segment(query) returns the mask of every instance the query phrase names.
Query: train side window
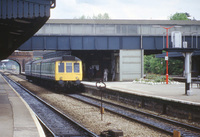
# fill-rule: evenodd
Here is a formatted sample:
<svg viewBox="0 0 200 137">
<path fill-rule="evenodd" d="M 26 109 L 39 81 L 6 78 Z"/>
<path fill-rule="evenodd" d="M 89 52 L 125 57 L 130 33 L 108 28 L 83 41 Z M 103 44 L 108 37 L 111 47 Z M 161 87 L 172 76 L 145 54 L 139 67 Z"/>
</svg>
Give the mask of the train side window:
<svg viewBox="0 0 200 137">
<path fill-rule="evenodd" d="M 55 63 L 53 63 L 51 64 L 52 74 L 56 73 L 55 72 Z"/>
<path fill-rule="evenodd" d="M 75 73 L 79 73 L 80 69 L 79 71 L 79 63 L 74 63 L 74 71 Z"/>
<path fill-rule="evenodd" d="M 66 71 L 67 73 L 71 73 L 72 71 L 72 63 L 66 63 Z"/>
<path fill-rule="evenodd" d="M 59 70 L 60 73 L 64 72 L 64 63 L 60 63 L 58 64 Z"/>
</svg>

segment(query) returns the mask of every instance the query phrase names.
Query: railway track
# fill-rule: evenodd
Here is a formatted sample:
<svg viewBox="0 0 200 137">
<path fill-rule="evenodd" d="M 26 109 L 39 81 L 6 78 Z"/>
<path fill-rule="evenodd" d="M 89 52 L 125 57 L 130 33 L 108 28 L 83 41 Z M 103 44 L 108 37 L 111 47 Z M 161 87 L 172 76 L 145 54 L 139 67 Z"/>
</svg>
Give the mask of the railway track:
<svg viewBox="0 0 200 137">
<path fill-rule="evenodd" d="M 99 136 L 95 134 L 79 124 L 70 118 L 66 115 L 61 112 L 57 109 L 44 101 L 26 89 L 17 83 L 13 81 L 4 75 L 2 75 L 6 80 L 20 95 L 27 103 L 29 105 L 36 115 L 45 128 L 49 130 L 53 136 L 58 137 L 63 137 L 67 136 L 67 137 L 71 136 L 70 137 L 76 136 L 74 137 L 95 137 Z"/>
<path fill-rule="evenodd" d="M 181 132 L 181 136 L 191 136 L 193 137 L 200 136 L 200 128 L 189 125 L 182 123 L 169 119 L 161 117 L 157 115 L 150 114 L 145 112 L 122 106 L 109 102 L 103 101 L 103 106 L 105 109 L 106 110 L 119 115 L 128 119 L 133 120 L 146 125 L 149 127 L 155 128 L 164 132 L 171 135 L 173 134 L 173 130 L 176 130 Z M 97 107 L 100 107 L 101 101 L 100 99 L 95 98 L 83 95 L 73 94 L 69 95 L 67 96 L 69 96 L 84 102 Z"/>
<path fill-rule="evenodd" d="M 200 128 L 198 127 L 193 126 L 176 121 L 158 116 L 158 115 L 151 114 L 141 111 L 116 104 L 110 102 L 104 101 L 102 101 L 103 105 L 103 106 L 105 109 L 106 110 L 119 115 L 121 116 L 129 119 L 146 125 L 150 127 L 155 128 L 171 135 L 173 135 L 173 131 L 175 130 L 180 132 L 182 137 L 186 136 L 185 137 L 191 136 L 192 137 L 199 137 L 200 135 Z M 101 100 L 99 99 L 84 95 L 78 94 L 72 94 L 70 95 L 66 95 L 83 102 L 84 102 L 97 107 L 100 107 L 101 103 Z"/>
</svg>

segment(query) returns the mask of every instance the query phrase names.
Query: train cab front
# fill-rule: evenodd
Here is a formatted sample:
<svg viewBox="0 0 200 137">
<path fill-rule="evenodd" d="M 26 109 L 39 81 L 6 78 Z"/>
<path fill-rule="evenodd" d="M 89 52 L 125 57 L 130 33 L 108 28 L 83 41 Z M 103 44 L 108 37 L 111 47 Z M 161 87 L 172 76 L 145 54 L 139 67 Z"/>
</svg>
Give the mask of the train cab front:
<svg viewBox="0 0 200 137">
<path fill-rule="evenodd" d="M 80 87 L 82 79 L 82 65 L 81 61 L 77 62 L 76 60 L 76 62 L 70 61 L 65 61 L 67 62 L 61 61 L 63 62 L 58 62 L 56 63 L 57 69 L 55 71 L 55 78 L 57 82 L 58 80 L 59 85 L 64 88 L 68 88 L 68 89 L 73 87 L 75 89 L 76 87 Z"/>
</svg>

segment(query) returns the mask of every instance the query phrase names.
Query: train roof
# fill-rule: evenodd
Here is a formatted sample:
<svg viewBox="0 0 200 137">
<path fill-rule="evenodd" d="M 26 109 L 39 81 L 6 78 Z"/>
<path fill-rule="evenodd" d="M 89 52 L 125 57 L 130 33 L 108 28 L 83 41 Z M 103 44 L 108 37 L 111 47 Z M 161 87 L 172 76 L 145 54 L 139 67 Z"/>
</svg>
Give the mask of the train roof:
<svg viewBox="0 0 200 137">
<path fill-rule="evenodd" d="M 32 61 L 27 62 L 27 64 L 34 63 L 40 63 L 43 62 L 41 63 L 45 62 L 49 62 L 64 61 L 79 61 L 81 60 L 77 57 L 69 55 L 65 55 L 61 57 L 49 58 L 47 59 L 43 59 Z"/>
</svg>

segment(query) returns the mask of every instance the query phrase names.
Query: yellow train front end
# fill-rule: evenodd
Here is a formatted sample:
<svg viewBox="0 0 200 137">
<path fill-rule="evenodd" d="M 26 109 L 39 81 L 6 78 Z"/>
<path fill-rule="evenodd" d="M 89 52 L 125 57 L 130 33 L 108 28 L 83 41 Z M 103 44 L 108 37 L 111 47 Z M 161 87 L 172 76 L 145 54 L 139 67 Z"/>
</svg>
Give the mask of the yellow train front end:
<svg viewBox="0 0 200 137">
<path fill-rule="evenodd" d="M 74 84 L 80 84 L 81 80 L 82 82 L 83 75 L 82 66 L 82 62 L 81 60 L 77 61 L 72 61 L 68 60 L 70 61 L 56 61 L 55 64 L 55 80 L 58 81 L 59 81 L 60 85 L 69 85 L 73 83 Z"/>
</svg>

